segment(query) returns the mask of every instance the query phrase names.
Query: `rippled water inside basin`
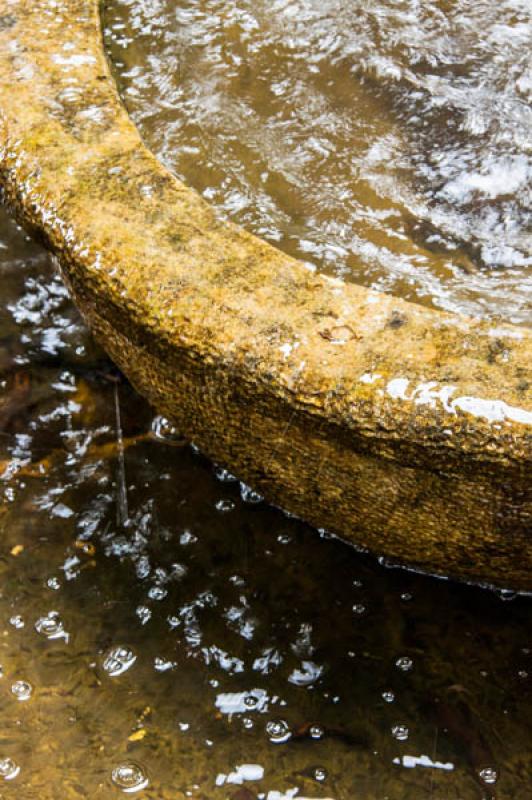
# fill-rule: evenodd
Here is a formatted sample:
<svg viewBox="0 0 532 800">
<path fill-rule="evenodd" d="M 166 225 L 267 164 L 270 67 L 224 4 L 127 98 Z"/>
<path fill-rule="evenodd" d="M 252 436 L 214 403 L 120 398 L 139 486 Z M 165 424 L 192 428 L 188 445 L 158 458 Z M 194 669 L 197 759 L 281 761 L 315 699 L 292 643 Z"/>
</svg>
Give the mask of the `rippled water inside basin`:
<svg viewBox="0 0 532 800">
<path fill-rule="evenodd" d="M 389 568 L 268 505 L 189 446 L 137 396 L 89 337 L 47 255 L 2 213 L 0 217 L 0 666 L 0 799 L 114 798 L 133 791 L 152 800 L 232 800 L 326 798 L 337 800 L 532 799 L 532 602 Z"/>
<path fill-rule="evenodd" d="M 172 171 L 203 194 L 221 213 L 312 266 L 341 277 L 436 307 L 528 324 L 532 323 L 532 244 L 531 233 L 532 121 L 531 92 L 532 7 L 526 0 L 382 1 L 352 0 L 104 0 L 104 39 L 124 103 L 147 143 Z"/>
</svg>

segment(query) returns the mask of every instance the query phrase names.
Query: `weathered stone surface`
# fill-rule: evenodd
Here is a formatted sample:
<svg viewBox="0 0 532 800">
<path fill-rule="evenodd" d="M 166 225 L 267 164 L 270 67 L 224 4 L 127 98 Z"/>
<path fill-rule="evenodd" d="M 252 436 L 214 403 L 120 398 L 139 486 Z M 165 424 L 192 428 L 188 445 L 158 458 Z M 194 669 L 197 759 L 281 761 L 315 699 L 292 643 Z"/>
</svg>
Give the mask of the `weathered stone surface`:
<svg viewBox="0 0 532 800">
<path fill-rule="evenodd" d="M 7 201 L 27 227 L 37 231 L 58 256 L 64 276 L 95 334 L 138 389 L 213 458 L 225 464 L 272 501 L 360 545 L 427 570 L 532 591 L 532 368 L 532 335 L 529 330 L 441 313 L 307 271 L 304 266 L 235 226 L 219 221 L 207 203 L 169 174 L 144 145 L 120 103 L 103 53 L 97 0 L 0 0 L 0 53 L 0 177 Z"/>
</svg>

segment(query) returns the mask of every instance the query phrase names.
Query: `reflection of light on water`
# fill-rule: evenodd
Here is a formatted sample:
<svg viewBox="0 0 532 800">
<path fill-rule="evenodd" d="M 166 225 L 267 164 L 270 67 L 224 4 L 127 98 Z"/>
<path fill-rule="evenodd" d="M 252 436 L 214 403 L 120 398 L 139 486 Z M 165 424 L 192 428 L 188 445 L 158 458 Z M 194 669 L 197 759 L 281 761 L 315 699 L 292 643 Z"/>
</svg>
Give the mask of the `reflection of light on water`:
<svg viewBox="0 0 532 800">
<path fill-rule="evenodd" d="M 236 784 L 240 785 L 245 782 L 256 781 L 260 781 L 264 776 L 264 768 L 257 764 L 243 764 L 236 767 L 234 771 L 230 772 L 229 774 L 219 773 L 215 782 L 217 786 L 221 786 L 225 784 Z"/>
<path fill-rule="evenodd" d="M 253 711 L 264 712 L 268 710 L 269 697 L 266 691 L 261 689 L 254 689 L 248 692 L 247 691 L 231 693 L 220 693 L 216 698 L 215 704 L 221 713 L 231 715 L 237 713 L 241 713 Z"/>
<path fill-rule="evenodd" d="M 403 755 L 401 758 L 397 757 L 393 759 L 393 763 L 408 768 L 414 768 L 419 766 L 444 770 L 451 771 L 455 768 L 454 764 L 450 762 L 444 762 L 434 761 L 425 755 L 417 756 Z"/>
<path fill-rule="evenodd" d="M 408 794 L 412 773 L 391 761 L 399 747 L 411 749 L 407 741 L 431 741 L 435 724 L 444 729 L 449 721 L 437 718 L 442 685 L 464 687 L 459 703 L 472 715 L 460 723 L 471 745 L 447 731 L 444 751 L 455 770 L 429 769 L 435 797 L 467 796 L 473 782 L 497 780 L 505 797 L 522 797 L 530 715 L 526 681 L 532 670 L 527 647 L 529 601 L 504 591 L 497 595 L 380 567 L 375 561 L 265 504 L 254 504 L 236 478 L 175 439 L 173 432 L 120 381 L 120 408 L 128 475 L 129 525 L 117 527 L 115 373 L 90 340 L 41 251 L 20 236 L 16 249 L 0 230 L 2 289 L 0 300 L 0 404 L 9 393 L 10 373 L 30 372 L 33 394 L 0 431 L 2 556 L 0 560 L 3 690 L 0 782 L 13 776 L 17 796 L 51 800 L 59 785 L 66 795 L 139 792 L 150 774 L 149 794 L 161 798 L 190 790 L 201 795 L 253 793 L 265 800 L 352 797 L 353 787 L 377 776 L 384 797 Z M 216 776 L 236 774 L 246 764 L 264 769 L 261 781 L 215 787 Z M 488 740 L 493 730 L 501 734 L 479 765 L 471 766 L 477 736 Z M 20 703 L 10 689 L 20 677 L 34 688 L 30 699 Z M 391 727 L 407 723 L 412 733 L 404 745 L 392 738 Z M 47 639 L 64 628 L 72 633 L 69 642 Z M 423 398 L 440 390 L 425 383 Z M 501 689 L 509 701 L 501 712 Z"/>
<path fill-rule="evenodd" d="M 105 38 L 129 110 L 146 140 L 166 164 L 214 205 L 221 216 L 231 218 L 315 269 L 453 311 L 525 322 L 532 318 L 530 299 L 532 288 L 528 187 L 532 173 L 529 149 L 531 127 L 529 49 L 531 19 L 529 5 L 508 0 L 486 5 L 467 0 L 456 5 L 400 3 L 329 0 L 288 0 L 265 2 L 195 0 L 177 8 L 168 0 L 161 0 L 155 12 L 147 3 L 113 0 L 107 9 Z M 295 344 L 279 342 L 280 349 L 289 358 Z"/>
</svg>

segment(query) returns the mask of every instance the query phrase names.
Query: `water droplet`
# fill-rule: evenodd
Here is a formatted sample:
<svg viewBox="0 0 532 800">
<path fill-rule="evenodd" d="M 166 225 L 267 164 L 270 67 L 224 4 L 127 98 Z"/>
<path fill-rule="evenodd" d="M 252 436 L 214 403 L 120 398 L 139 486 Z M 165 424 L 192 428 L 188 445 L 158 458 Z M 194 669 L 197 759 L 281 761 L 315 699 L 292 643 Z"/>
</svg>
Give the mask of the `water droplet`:
<svg viewBox="0 0 532 800">
<path fill-rule="evenodd" d="M 266 726 L 266 732 L 271 742 L 277 744 L 281 744 L 287 742 L 292 736 L 288 723 L 283 720 L 270 720 Z"/>
<path fill-rule="evenodd" d="M 407 602 L 411 601 L 413 596 L 412 594 L 408 592 L 405 592 L 401 594 L 401 600 L 405 602 Z"/>
<path fill-rule="evenodd" d="M 68 640 L 68 633 L 65 632 L 63 623 L 59 616 L 58 612 L 54 611 L 50 611 L 47 615 L 39 618 L 35 623 L 35 630 L 40 634 L 51 640 L 61 638 Z"/>
<path fill-rule="evenodd" d="M 17 629 L 20 629 L 24 627 L 25 623 L 23 617 L 20 615 L 13 615 L 9 620 L 10 624 Z"/>
<path fill-rule="evenodd" d="M 517 596 L 517 592 L 512 590 L 506 589 L 497 589 L 496 593 L 502 601 L 506 601 L 506 602 L 514 600 Z"/>
<path fill-rule="evenodd" d="M 172 424 L 169 420 L 162 416 L 156 416 L 152 423 L 152 431 L 156 437 L 168 443 L 182 445 L 186 444 L 184 438 Z"/>
<path fill-rule="evenodd" d="M 216 478 L 222 482 L 234 482 L 238 479 L 231 473 L 227 470 L 221 467 L 217 467 L 215 471 Z"/>
<path fill-rule="evenodd" d="M 324 728 L 318 724 L 312 724 L 309 729 L 309 735 L 311 739 L 318 740 L 322 739 L 325 734 Z"/>
<path fill-rule="evenodd" d="M 355 614 L 360 616 L 364 614 L 366 610 L 366 607 L 362 604 L 355 604 L 352 609 Z"/>
<path fill-rule="evenodd" d="M 251 729 L 254 725 L 254 724 L 253 720 L 249 717 L 244 717 L 242 720 L 242 724 L 245 729 Z"/>
<path fill-rule="evenodd" d="M 498 779 L 498 773 L 496 769 L 490 766 L 486 766 L 479 771 L 479 776 L 484 783 L 488 785 L 492 785 L 496 783 Z"/>
<path fill-rule="evenodd" d="M 325 768 L 319 766 L 314 769 L 314 779 L 319 782 L 323 782 L 327 779 L 328 775 L 328 774 Z"/>
<path fill-rule="evenodd" d="M 382 693 L 382 697 L 385 702 L 390 703 L 394 702 L 395 698 L 395 694 L 391 691 L 385 691 L 383 692 Z"/>
<path fill-rule="evenodd" d="M 8 781 L 13 779 L 17 777 L 20 772 L 20 768 L 13 759 L 8 757 L 0 759 L 0 777 Z"/>
<path fill-rule="evenodd" d="M 235 504 L 233 500 L 229 499 L 220 499 L 215 505 L 216 510 L 222 513 L 226 513 L 231 511 L 235 509 Z"/>
<path fill-rule="evenodd" d="M 255 491 L 250 487 L 243 483 L 240 483 L 240 489 L 241 497 L 244 502 L 251 504 L 257 504 L 262 502 L 263 498 L 260 494 Z"/>
<path fill-rule="evenodd" d="M 127 671 L 135 662 L 137 657 L 135 653 L 129 648 L 125 646 L 118 646 L 111 649 L 107 654 L 103 662 L 103 668 L 112 678 L 120 675 Z"/>
<path fill-rule="evenodd" d="M 404 741 L 408 739 L 409 734 L 409 730 L 407 726 L 402 724 L 399 724 L 392 727 L 391 731 L 394 738 L 400 741 Z"/>
<path fill-rule="evenodd" d="M 33 691 L 31 684 L 28 681 L 19 680 L 14 682 L 11 688 L 12 694 L 20 701 L 26 701 L 30 699 Z"/>
<path fill-rule="evenodd" d="M 396 667 L 400 670 L 404 672 L 410 671 L 413 667 L 413 662 L 411 658 L 407 656 L 403 656 L 396 660 Z"/>
<path fill-rule="evenodd" d="M 134 762 L 128 762 L 118 765 L 112 772 L 111 777 L 112 781 L 119 789 L 125 793 L 134 793 L 146 788 L 149 783 L 149 779 L 144 769 L 138 764 Z"/>
</svg>

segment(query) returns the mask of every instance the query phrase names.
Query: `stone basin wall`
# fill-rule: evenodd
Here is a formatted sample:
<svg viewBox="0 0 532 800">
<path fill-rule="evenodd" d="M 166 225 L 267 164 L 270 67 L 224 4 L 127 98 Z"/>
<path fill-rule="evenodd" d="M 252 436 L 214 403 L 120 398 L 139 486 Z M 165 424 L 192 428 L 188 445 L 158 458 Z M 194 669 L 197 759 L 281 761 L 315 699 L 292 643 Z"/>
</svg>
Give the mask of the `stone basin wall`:
<svg viewBox="0 0 532 800">
<path fill-rule="evenodd" d="M 527 329 L 439 312 L 318 274 L 231 223 L 221 222 L 207 203 L 176 179 L 147 150 L 121 104 L 103 51 L 98 0 L 0 0 L 0 181 L 8 204 L 27 227 L 38 234 L 57 257 L 67 284 L 97 338 L 136 387 L 210 457 L 219 461 L 274 503 L 360 546 L 423 570 L 532 591 L 532 333 Z"/>
</svg>

